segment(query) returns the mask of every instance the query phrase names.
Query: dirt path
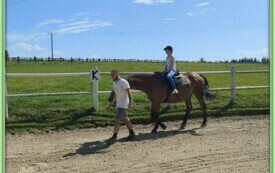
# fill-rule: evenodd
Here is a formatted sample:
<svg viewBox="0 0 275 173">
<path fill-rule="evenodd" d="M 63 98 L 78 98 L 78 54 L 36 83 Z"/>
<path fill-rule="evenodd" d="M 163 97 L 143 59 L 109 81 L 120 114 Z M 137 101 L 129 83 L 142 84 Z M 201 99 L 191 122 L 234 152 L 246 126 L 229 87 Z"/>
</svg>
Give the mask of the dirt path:
<svg viewBox="0 0 275 173">
<path fill-rule="evenodd" d="M 47 172 L 60 173 L 74 172 L 89 173 L 94 172 L 145 173 L 149 172 L 166 173 L 188 172 L 193 173 L 201 172 L 208 173 L 234 173 L 238 172 L 245 173 L 252 173 L 269 172 L 269 116 L 264 115 L 262 116 L 242 116 L 215 118 L 209 118 L 208 126 L 202 129 L 198 128 L 202 119 L 196 119 L 190 120 L 186 130 L 179 131 L 180 122 L 167 122 L 167 129 L 154 136 L 150 135 L 149 133 L 153 126 L 135 125 L 135 131 L 139 133 L 135 141 L 130 142 L 126 142 L 122 139 L 113 145 L 109 145 L 101 142 L 112 135 L 112 127 L 58 132 L 52 132 L 48 134 L 38 135 L 29 134 L 21 135 L 7 135 L 6 140 L 6 168 L 8 173 L 17 173 Z M 124 126 L 119 134 L 119 138 L 125 137 L 128 132 Z"/>
</svg>

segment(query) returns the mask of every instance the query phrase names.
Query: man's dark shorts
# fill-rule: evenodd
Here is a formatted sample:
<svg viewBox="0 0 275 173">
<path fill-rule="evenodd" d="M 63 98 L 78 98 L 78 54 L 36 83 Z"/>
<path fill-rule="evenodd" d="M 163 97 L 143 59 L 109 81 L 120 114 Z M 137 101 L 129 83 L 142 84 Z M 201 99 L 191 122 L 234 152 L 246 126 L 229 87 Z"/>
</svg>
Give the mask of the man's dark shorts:
<svg viewBox="0 0 275 173">
<path fill-rule="evenodd" d="M 122 108 L 117 108 L 117 110 L 116 117 L 120 119 L 122 119 L 127 116 L 128 116 L 128 109 Z"/>
</svg>

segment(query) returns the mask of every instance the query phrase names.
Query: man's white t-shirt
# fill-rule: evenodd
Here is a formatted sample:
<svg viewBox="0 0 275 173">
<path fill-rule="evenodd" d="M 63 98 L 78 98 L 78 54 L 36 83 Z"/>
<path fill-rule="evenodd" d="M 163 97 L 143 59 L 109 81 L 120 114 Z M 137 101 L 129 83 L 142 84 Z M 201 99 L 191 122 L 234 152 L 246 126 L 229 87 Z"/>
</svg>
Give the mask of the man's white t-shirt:
<svg viewBox="0 0 275 173">
<path fill-rule="evenodd" d="M 128 109 L 129 101 L 128 93 L 127 93 L 126 89 L 130 88 L 130 86 L 127 80 L 126 80 L 122 78 L 121 77 L 118 81 L 114 82 L 113 89 L 116 95 L 116 104 L 117 108 L 123 108 Z"/>
</svg>

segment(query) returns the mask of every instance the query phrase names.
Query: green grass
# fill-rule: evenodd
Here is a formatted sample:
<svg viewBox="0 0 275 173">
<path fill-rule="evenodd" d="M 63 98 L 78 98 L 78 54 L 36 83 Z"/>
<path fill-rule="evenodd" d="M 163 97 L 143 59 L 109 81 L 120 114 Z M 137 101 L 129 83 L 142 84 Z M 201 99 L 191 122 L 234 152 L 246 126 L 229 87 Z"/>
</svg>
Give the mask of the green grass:
<svg viewBox="0 0 275 173">
<path fill-rule="evenodd" d="M 100 126 L 112 125 L 115 112 L 115 108 L 108 107 L 108 94 L 102 94 L 99 96 L 100 106 L 98 113 L 93 112 L 92 104 L 92 96 L 59 96 L 20 98 L 8 98 L 10 118 L 6 120 L 6 131 L 12 133 L 32 132 L 54 130 L 95 127 Z M 117 69 L 121 71 L 160 71 L 164 68 L 162 63 L 155 63 L 107 62 L 95 63 L 87 62 L 76 62 L 72 63 L 68 62 L 40 62 L 36 63 L 30 62 L 9 62 L 7 65 L 7 72 L 13 73 L 50 72 L 88 72 L 93 66 L 97 66 L 102 71 L 109 71 L 112 69 Z M 207 100 L 208 112 L 209 116 L 237 115 L 262 114 L 269 114 L 269 89 L 255 89 L 253 90 L 238 90 L 237 95 L 236 104 L 230 104 L 230 91 L 212 92 L 213 98 Z M 54 92 L 77 91 L 87 91 L 92 90 L 92 84 L 89 76 L 85 77 L 44 77 L 8 78 L 8 94 L 21 93 L 33 93 Z M 130 118 L 135 123 L 150 123 L 150 105 L 145 94 L 141 93 L 134 93 L 134 107 L 130 112 Z M 236 74 L 236 81 L 237 86 L 269 85 L 269 73 L 252 73 L 250 74 Z M 196 63 L 178 63 L 177 66 L 182 71 L 207 71 L 230 70 L 232 64 Z M 219 87 L 226 87 L 230 86 L 230 74 L 206 74 L 205 76 L 209 79 L 210 87 L 214 88 Z M 185 107 L 184 103 L 180 103 L 174 105 L 170 111 L 161 116 L 163 120 L 169 120 L 182 119 Z M 269 69 L 269 65 L 255 64 L 235 64 L 236 70 L 265 70 Z M 112 80 L 108 75 L 103 75 L 99 84 L 99 90 L 111 90 L 112 86 Z M 194 109 L 192 112 L 192 117 L 198 117 L 201 113 L 197 102 L 193 97 Z M 162 105 L 163 109 L 166 105 Z"/>
</svg>

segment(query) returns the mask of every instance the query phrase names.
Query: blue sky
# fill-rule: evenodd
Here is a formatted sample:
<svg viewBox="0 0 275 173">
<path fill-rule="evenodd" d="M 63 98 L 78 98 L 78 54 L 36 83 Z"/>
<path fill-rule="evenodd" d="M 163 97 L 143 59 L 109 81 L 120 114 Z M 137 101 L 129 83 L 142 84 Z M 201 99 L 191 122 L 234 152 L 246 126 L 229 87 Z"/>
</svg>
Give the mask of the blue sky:
<svg viewBox="0 0 275 173">
<path fill-rule="evenodd" d="M 251 57 L 261 58 L 268 55 L 268 31 L 269 27 L 268 14 L 269 5 L 267 0 L 7 0 L 6 5 L 6 18 L 7 48 L 11 56 L 39 56 L 46 57 L 50 56 L 50 35 L 46 32 L 54 32 L 54 57 L 111 58 L 160 59 L 166 58 L 163 49 L 166 45 L 172 45 L 174 48 L 174 56 L 179 60 L 198 61 L 202 56 L 208 61 L 230 60 L 234 58 Z"/>
</svg>

